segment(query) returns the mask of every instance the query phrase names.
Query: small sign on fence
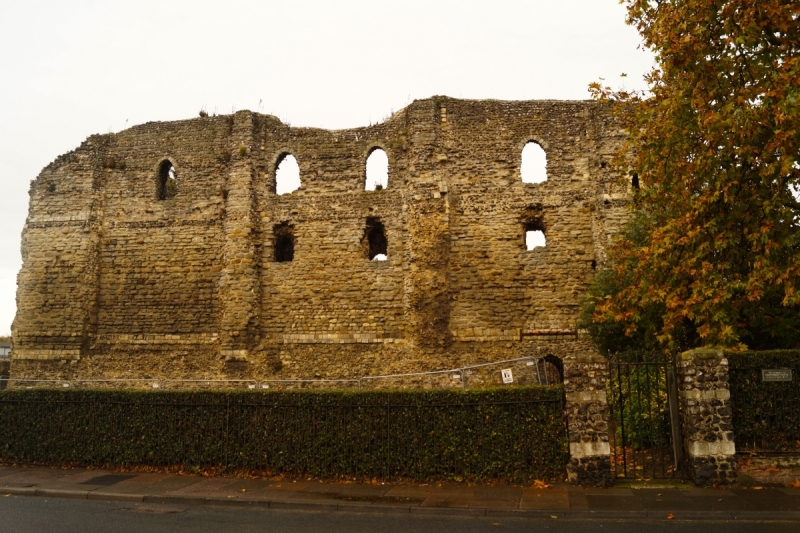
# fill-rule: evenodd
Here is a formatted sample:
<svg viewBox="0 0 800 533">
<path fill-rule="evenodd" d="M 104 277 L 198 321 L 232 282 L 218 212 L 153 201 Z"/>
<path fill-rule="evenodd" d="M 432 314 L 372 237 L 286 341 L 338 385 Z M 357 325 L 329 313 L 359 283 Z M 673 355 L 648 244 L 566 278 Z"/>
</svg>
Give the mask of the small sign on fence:
<svg viewBox="0 0 800 533">
<path fill-rule="evenodd" d="M 502 380 L 504 384 L 508 384 L 513 383 L 513 378 L 512 369 L 508 368 L 510 369 L 505 369 L 501 370 Z"/>
<path fill-rule="evenodd" d="M 792 374 L 792 369 L 762 369 L 762 382 L 789 382 L 793 381 Z"/>
</svg>

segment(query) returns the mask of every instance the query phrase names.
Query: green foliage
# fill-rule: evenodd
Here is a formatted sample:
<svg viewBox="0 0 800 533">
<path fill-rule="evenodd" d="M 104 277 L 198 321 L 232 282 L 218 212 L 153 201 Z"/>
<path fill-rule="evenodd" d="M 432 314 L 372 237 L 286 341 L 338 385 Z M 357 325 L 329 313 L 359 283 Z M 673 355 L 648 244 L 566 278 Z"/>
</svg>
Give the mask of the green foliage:
<svg viewBox="0 0 800 533">
<path fill-rule="evenodd" d="M 7 390 L 0 393 L 0 457 L 8 461 L 52 464 L 184 466 L 188 468 L 215 467 L 313 475 L 324 477 L 345 476 L 418 479 L 443 478 L 478 480 L 501 478 L 521 482 L 537 479 L 562 479 L 568 456 L 561 387 L 519 387 L 470 391 L 182 392 Z"/>
<path fill-rule="evenodd" d="M 590 338 L 601 353 L 618 353 L 638 349 L 651 350 L 659 347 L 658 334 L 663 326 L 662 316 L 665 310 L 663 303 L 655 302 L 639 309 L 633 314 L 625 317 L 613 315 L 609 312 L 609 308 L 626 289 L 635 283 L 635 260 L 625 264 L 625 268 L 603 268 L 597 271 L 585 295 L 578 326 L 588 331 Z M 633 212 L 632 218 L 623 226 L 618 235 L 620 239 L 638 246 L 644 246 L 648 241 L 648 228 L 650 222 L 643 211 Z M 682 350 L 690 347 L 694 336 L 691 326 L 687 322 L 674 337 L 679 340 Z"/>
<path fill-rule="evenodd" d="M 594 314 L 599 322 L 612 320 L 624 326 L 625 333 L 636 336 L 644 315 L 659 312 L 655 339 L 661 346 L 679 347 L 681 331 L 689 323 L 703 345 L 758 348 L 797 347 L 800 343 L 800 206 L 795 196 L 800 182 L 800 3 L 781 0 L 730 0 L 667 2 L 627 0 L 628 22 L 637 27 L 646 44 L 656 55 L 657 67 L 647 76 L 649 95 L 615 92 L 594 83 L 591 88 L 597 98 L 617 102 L 616 108 L 629 133 L 629 141 L 614 163 L 622 170 L 635 169 L 642 187 L 634 197 L 634 208 L 641 213 L 646 240 L 640 242 L 623 235 L 609 254 L 618 279 L 627 282 L 609 301 L 598 304 Z"/>
<path fill-rule="evenodd" d="M 800 350 L 776 350 L 772 351 L 728 353 L 731 399 L 734 435 L 737 451 L 787 451 L 800 452 Z M 761 369 L 781 369 L 792 368 L 794 381 L 790 382 L 762 382 Z"/>
<path fill-rule="evenodd" d="M 175 173 L 171 173 L 167 178 L 164 183 L 165 193 L 165 198 L 170 199 L 175 197 L 177 193 L 177 177 Z"/>
<path fill-rule="evenodd" d="M 627 361 L 631 364 L 618 367 L 612 366 L 612 372 L 619 372 L 609 379 L 606 386 L 611 409 L 611 415 L 616 427 L 615 441 L 619 446 L 624 442 L 635 450 L 647 449 L 664 445 L 664 435 L 670 435 L 666 374 L 661 366 L 641 364 L 651 360 L 652 352 L 645 351 L 627 352 Z"/>
</svg>

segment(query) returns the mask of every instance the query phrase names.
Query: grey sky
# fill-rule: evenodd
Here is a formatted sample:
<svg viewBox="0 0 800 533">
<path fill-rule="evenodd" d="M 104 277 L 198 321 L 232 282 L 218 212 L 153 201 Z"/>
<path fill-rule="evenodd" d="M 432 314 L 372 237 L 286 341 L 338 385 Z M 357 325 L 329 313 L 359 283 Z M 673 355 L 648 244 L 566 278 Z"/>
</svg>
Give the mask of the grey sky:
<svg viewBox="0 0 800 533">
<path fill-rule="evenodd" d="M 0 334 L 8 333 L 15 310 L 16 274 L 20 265 L 20 234 L 27 214 L 28 184 L 47 163 L 75 147 L 90 134 L 115 132 L 138 123 L 190 118 L 204 106 L 209 113 L 248 109 L 274 114 L 295 126 L 354 127 L 378 121 L 415 99 L 438 95 L 466 98 L 525 99 L 587 99 L 587 84 L 603 76 L 613 87 L 621 85 L 620 72 L 629 73 L 624 81 L 629 88 L 643 88 L 642 76 L 652 63 L 652 55 L 637 48 L 641 40 L 634 29 L 624 24 L 624 8 L 615 0 L 433 1 L 235 1 L 66 1 L 0 0 L 0 240 Z"/>
</svg>

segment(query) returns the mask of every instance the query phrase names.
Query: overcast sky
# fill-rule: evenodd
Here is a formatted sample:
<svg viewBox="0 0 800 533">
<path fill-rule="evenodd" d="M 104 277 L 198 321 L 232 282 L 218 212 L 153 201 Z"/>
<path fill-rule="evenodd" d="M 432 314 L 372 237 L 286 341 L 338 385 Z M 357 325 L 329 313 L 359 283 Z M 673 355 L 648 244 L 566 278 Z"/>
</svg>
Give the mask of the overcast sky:
<svg viewBox="0 0 800 533">
<path fill-rule="evenodd" d="M 222 114 L 245 108 L 273 114 L 295 126 L 343 128 L 374 123 L 418 98 L 441 94 L 459 98 L 530 99 L 588 99 L 587 83 L 603 78 L 614 87 L 644 88 L 642 77 L 652 64 L 652 55 L 637 48 L 641 41 L 636 31 L 624 23 L 625 8 L 615 0 L 433 1 L 224 1 L 68 1 L 0 0 L 0 177 L 2 184 L 0 215 L 0 334 L 8 334 L 15 311 L 16 275 L 20 266 L 20 236 L 27 212 L 29 182 L 55 157 L 75 148 L 90 134 L 114 132 L 148 121 L 165 121 L 195 117 L 201 108 Z"/>
</svg>

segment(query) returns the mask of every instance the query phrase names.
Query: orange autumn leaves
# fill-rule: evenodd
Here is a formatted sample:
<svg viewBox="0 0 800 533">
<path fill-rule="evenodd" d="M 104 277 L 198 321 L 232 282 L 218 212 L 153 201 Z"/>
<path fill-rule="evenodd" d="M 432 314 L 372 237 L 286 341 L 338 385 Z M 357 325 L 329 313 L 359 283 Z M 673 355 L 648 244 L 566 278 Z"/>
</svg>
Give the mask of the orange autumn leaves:
<svg viewBox="0 0 800 533">
<path fill-rule="evenodd" d="M 800 206 L 796 198 L 800 180 L 800 3 L 776 0 L 694 0 L 655 2 L 646 0 L 626 0 L 629 22 L 639 30 L 646 46 L 655 52 L 658 64 L 648 76 L 648 94 L 615 91 L 595 83 L 589 87 L 597 99 L 612 100 L 631 137 L 615 162 L 619 170 L 637 172 L 642 186 L 634 195 L 635 223 L 645 239 L 629 239 L 623 231 L 609 254 L 615 276 L 628 281 L 611 297 L 595 297 L 594 320 L 620 322 L 629 335 L 638 330 L 651 309 L 658 309 L 657 342 L 664 346 L 683 347 L 682 343 L 723 346 L 790 347 L 800 344 Z"/>
</svg>

